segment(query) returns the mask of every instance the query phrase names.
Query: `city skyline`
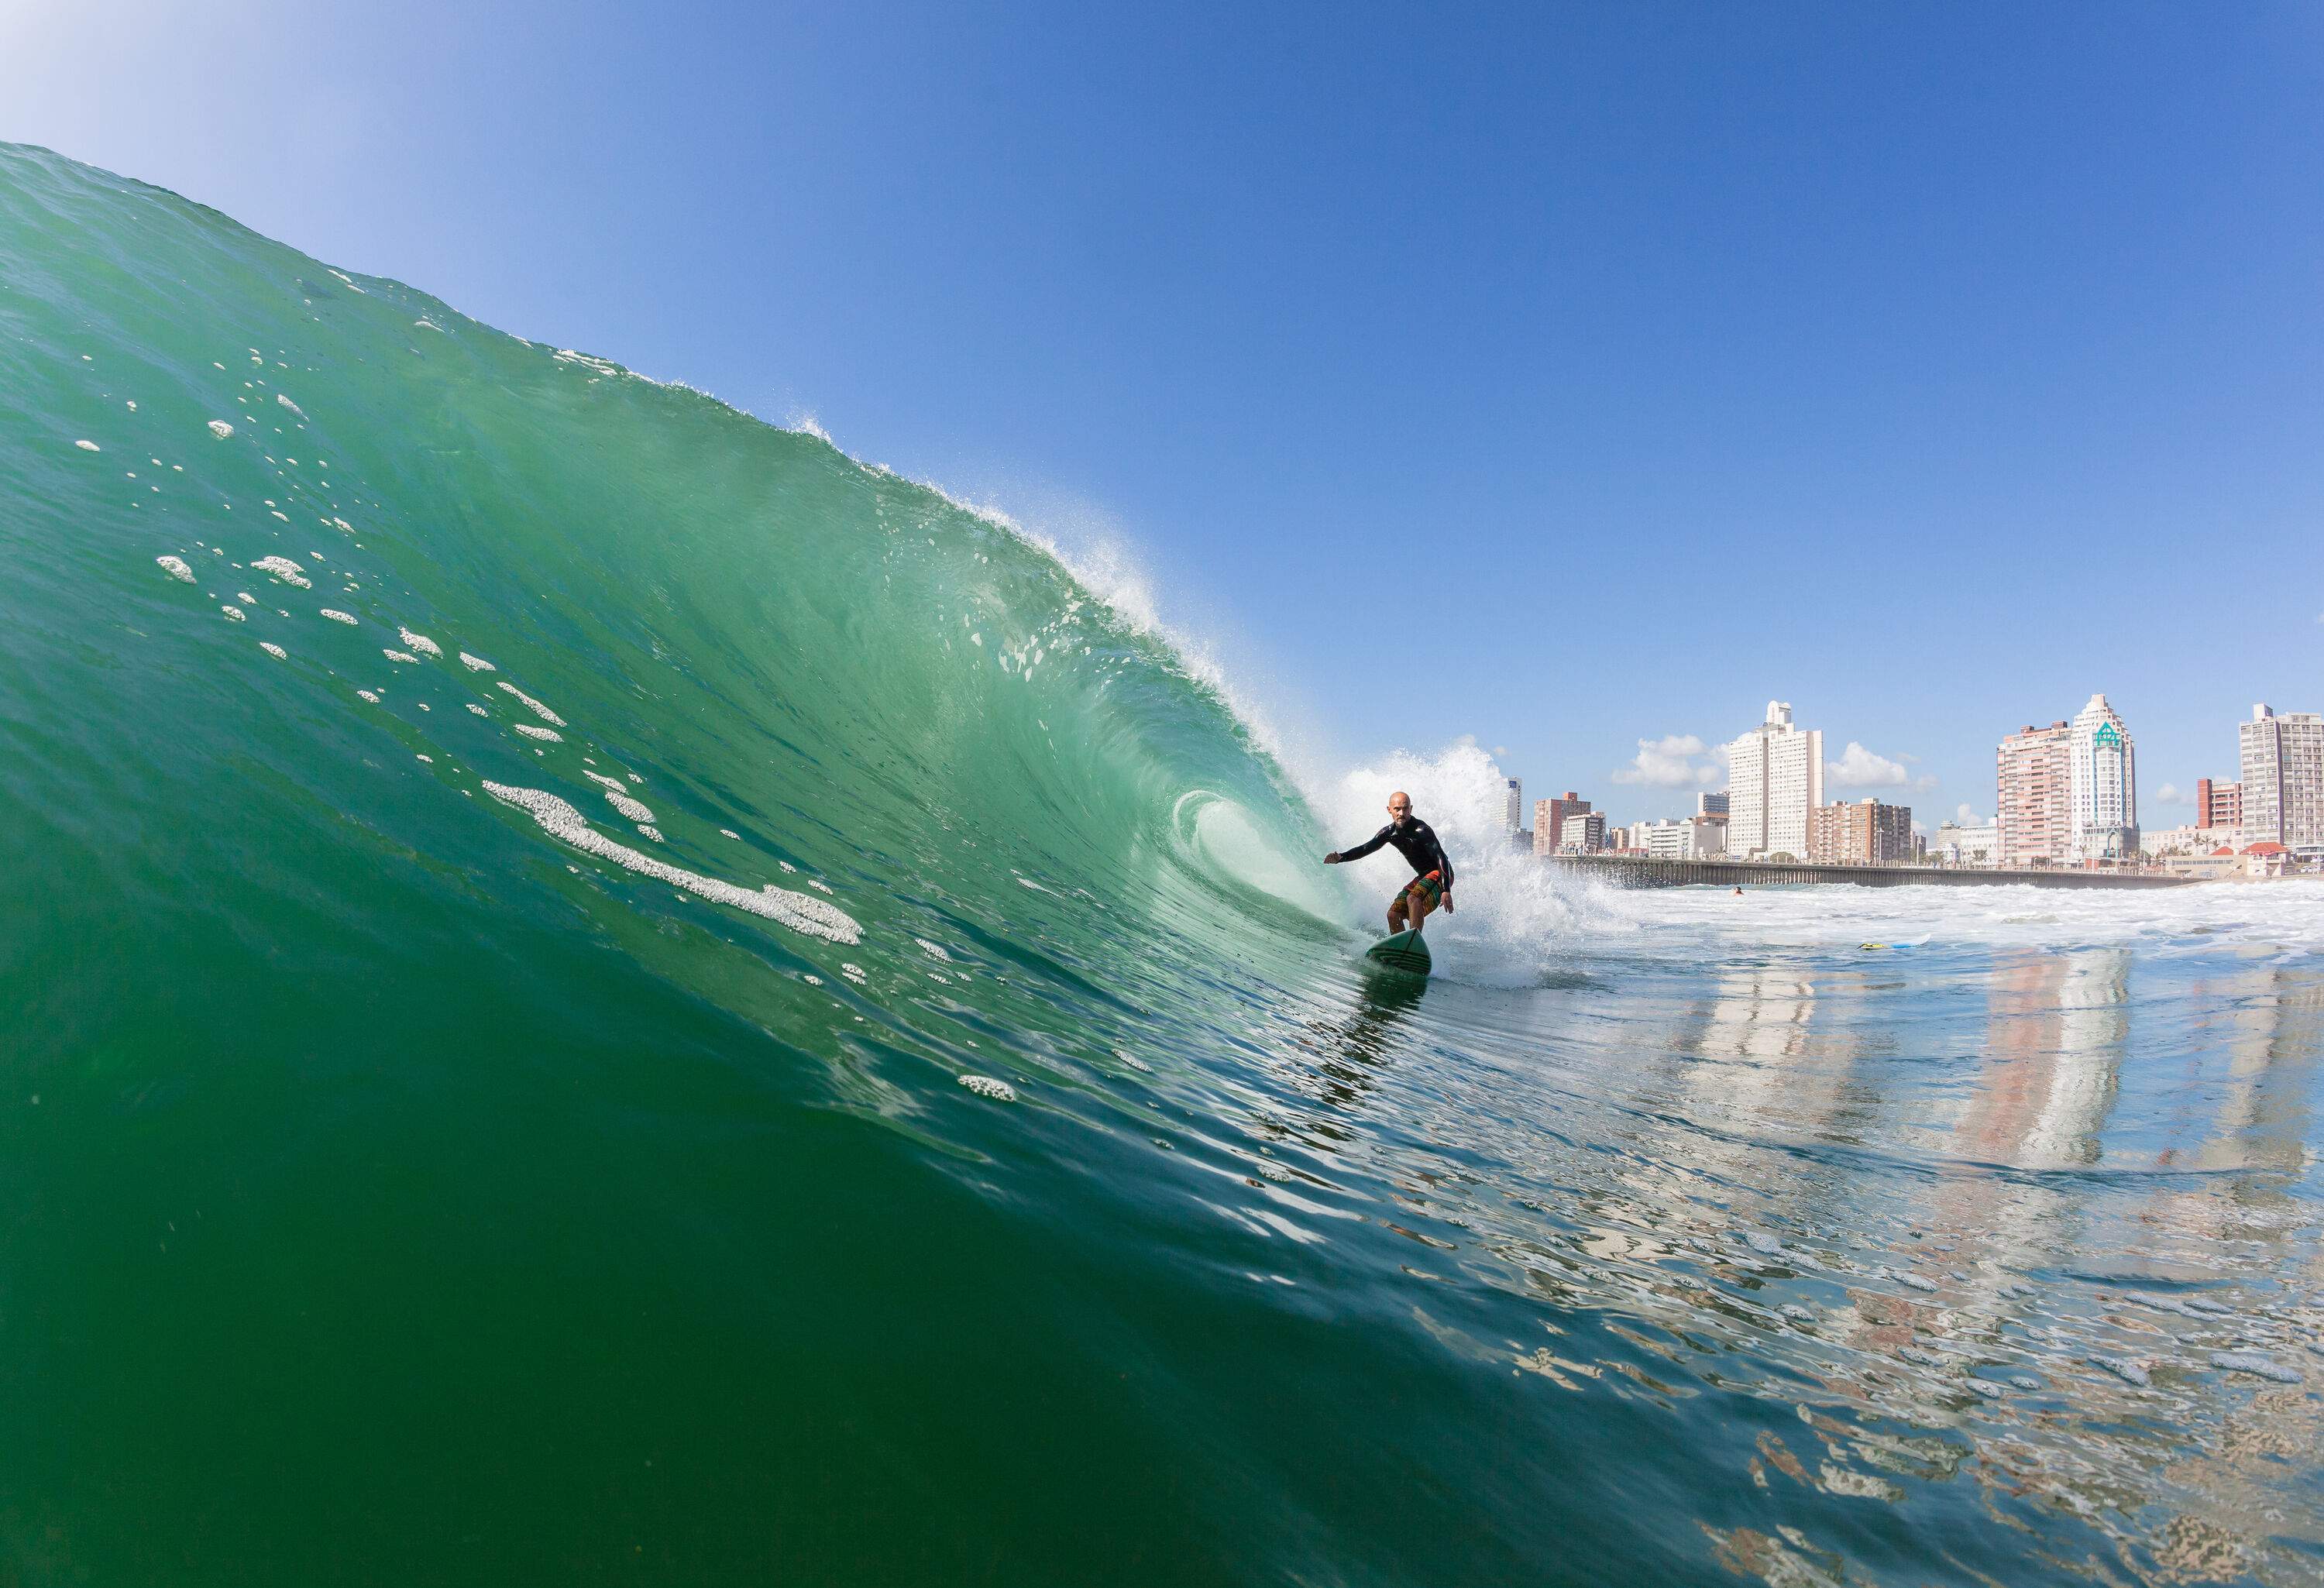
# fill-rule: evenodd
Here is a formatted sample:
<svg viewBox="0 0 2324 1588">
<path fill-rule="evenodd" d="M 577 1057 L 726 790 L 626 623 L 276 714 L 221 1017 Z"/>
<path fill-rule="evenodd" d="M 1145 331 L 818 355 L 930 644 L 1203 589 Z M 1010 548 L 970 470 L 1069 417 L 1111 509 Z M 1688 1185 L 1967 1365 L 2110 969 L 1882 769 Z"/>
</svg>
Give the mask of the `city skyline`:
<svg viewBox="0 0 2324 1588">
<path fill-rule="evenodd" d="M 2259 703 L 2220 728 L 2236 776 L 2163 780 L 2151 801 L 2155 817 L 2142 821 L 2136 768 L 2136 735 L 2105 691 L 2096 691 L 2073 716 L 2020 725 L 1999 735 L 2000 766 L 1980 801 L 1967 799 L 1943 809 L 1914 799 L 1939 786 L 1933 776 L 1913 781 L 1904 767 L 1874 785 L 1859 781 L 1865 756 L 1862 743 L 1850 738 L 1840 760 L 1821 760 L 1819 783 L 1793 792 L 1787 841 L 1758 845 L 1763 853 L 1809 844 L 1805 811 L 1868 799 L 1912 808 L 1912 829 L 1932 842 L 1940 827 L 1995 828 L 2011 798 L 2013 743 L 2041 763 L 2018 770 L 2040 780 L 2039 799 L 2051 808 L 2057 829 L 2031 842 L 1999 836 L 1997 854 L 2024 853 L 2065 858 L 2121 858 L 2127 832 L 2220 828 L 2240 831 L 2244 781 L 2250 777 L 2262 725 L 2288 771 L 2293 798 L 2315 815 L 2287 828 L 2295 845 L 2324 843 L 2324 716 Z M 1563 797 L 1604 816 L 1610 833 L 1643 824 L 1670 826 L 1702 811 L 1702 798 L 1715 786 L 1722 801 L 1733 788 L 1731 756 L 1743 746 L 1765 744 L 1773 731 L 1821 749 L 1821 730 L 1795 723 L 1792 702 L 1770 700 L 1761 725 L 1725 743 L 1641 745 L 1640 762 L 1652 752 L 1666 759 L 1670 771 L 1649 785 L 1655 792 L 1610 796 L 1577 789 Z M 1599 786 L 1637 789 L 1646 783 L 1616 769 Z M 1517 826 L 1519 776 L 1511 776 L 1510 826 Z M 1745 821 L 1759 820 L 1748 789 L 1740 806 Z M 2211 821 L 2213 811 L 2236 813 L 2235 821 Z M 1552 845 L 1537 834 L 1533 845 L 1545 854 Z"/>
</svg>

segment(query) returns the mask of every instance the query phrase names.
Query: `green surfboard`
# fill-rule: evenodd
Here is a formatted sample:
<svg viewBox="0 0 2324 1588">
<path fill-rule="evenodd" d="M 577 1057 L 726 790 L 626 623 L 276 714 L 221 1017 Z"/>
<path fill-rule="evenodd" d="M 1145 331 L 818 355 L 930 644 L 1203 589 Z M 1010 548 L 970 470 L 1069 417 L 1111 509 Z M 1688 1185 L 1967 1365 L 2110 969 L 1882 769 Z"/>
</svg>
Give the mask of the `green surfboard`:
<svg viewBox="0 0 2324 1588">
<path fill-rule="evenodd" d="M 1381 938 L 1367 950 L 1367 958 L 1392 969 L 1420 976 L 1427 976 L 1433 968 L 1430 953 L 1419 930 L 1407 930 Z"/>
</svg>

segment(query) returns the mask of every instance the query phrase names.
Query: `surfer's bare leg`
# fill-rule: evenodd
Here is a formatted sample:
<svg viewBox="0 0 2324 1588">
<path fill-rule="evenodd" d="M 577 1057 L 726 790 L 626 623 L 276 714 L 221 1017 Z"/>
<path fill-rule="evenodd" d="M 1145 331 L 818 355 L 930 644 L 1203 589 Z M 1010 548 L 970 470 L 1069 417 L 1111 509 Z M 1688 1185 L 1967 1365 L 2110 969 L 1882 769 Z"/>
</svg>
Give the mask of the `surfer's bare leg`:
<svg viewBox="0 0 2324 1588">
<path fill-rule="evenodd" d="M 1400 892 L 1392 901 L 1388 910 L 1387 919 L 1388 930 L 1391 935 L 1405 930 L 1405 918 L 1406 904 L 1405 896 Z"/>
<path fill-rule="evenodd" d="M 1435 909 L 1434 902 L 1423 898 L 1413 900 L 1411 907 L 1411 928 L 1416 931 L 1421 931 L 1426 916 Z"/>
</svg>

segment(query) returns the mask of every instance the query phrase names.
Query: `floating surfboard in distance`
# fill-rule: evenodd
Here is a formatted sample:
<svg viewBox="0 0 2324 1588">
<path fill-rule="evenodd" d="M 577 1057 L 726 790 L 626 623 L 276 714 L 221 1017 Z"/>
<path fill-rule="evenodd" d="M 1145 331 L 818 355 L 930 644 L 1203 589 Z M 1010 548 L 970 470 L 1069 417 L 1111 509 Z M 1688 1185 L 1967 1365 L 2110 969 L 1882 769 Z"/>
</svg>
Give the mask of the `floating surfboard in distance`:
<svg viewBox="0 0 2324 1588">
<path fill-rule="evenodd" d="M 1429 975 L 1432 968 L 1431 956 L 1420 931 L 1408 929 L 1385 937 L 1373 944 L 1366 952 L 1366 958 L 1389 968 L 1421 976 Z"/>
</svg>

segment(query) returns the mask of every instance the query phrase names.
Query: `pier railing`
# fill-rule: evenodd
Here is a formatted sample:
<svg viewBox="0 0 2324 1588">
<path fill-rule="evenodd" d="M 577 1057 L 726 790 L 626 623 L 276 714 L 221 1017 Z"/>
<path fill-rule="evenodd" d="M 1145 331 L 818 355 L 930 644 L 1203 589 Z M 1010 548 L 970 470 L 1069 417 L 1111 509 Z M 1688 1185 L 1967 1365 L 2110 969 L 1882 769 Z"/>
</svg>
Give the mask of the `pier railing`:
<svg viewBox="0 0 2324 1588">
<path fill-rule="evenodd" d="M 1962 886 L 2031 885 L 2046 888 L 2089 889 L 2146 889 L 2178 886 L 2195 880 L 2185 876 L 2144 871 L 2067 868 L 1988 869 L 1954 866 L 1828 864 L 1785 861 L 1683 860 L 1614 855 L 1563 854 L 1546 857 L 1549 864 L 1619 887 L 1646 889 L 1694 885 L 1788 884 L 1793 885 L 1844 883 L 1873 887 L 1920 885 Z"/>
</svg>

